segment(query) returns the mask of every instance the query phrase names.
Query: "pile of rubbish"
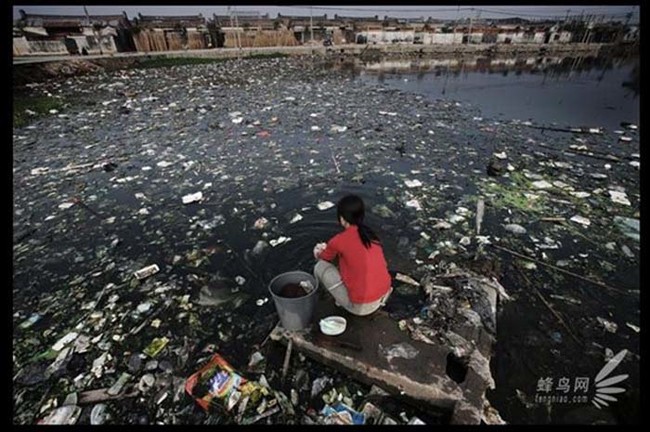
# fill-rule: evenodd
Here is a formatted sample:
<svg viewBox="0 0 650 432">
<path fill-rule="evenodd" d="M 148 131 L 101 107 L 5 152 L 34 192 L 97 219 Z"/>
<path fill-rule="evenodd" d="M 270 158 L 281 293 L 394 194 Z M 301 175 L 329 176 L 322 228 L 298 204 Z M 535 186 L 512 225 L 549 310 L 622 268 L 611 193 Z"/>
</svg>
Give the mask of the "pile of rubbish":
<svg viewBox="0 0 650 432">
<path fill-rule="evenodd" d="M 473 370 L 483 382 L 486 389 L 495 389 L 495 381 L 490 369 L 490 359 L 493 354 L 497 336 L 497 316 L 501 306 L 512 299 L 503 286 L 493 277 L 481 276 L 472 271 L 458 267 L 454 262 L 439 261 L 436 265 L 423 266 L 414 273 L 421 275 L 420 282 L 413 281 L 408 282 L 420 289 L 425 297 L 424 304 L 417 314 L 398 321 L 399 329 L 408 332 L 411 338 L 418 341 L 448 348 L 452 355 L 453 363 L 460 366 L 460 372 L 450 372 L 448 364 L 447 374 L 458 382 L 464 381 L 468 369 Z M 483 395 L 483 405 L 476 407 L 482 422 L 489 424 L 503 424 L 504 422 Z M 413 348 L 408 345 L 393 347 L 393 356 L 408 357 Z"/>
</svg>

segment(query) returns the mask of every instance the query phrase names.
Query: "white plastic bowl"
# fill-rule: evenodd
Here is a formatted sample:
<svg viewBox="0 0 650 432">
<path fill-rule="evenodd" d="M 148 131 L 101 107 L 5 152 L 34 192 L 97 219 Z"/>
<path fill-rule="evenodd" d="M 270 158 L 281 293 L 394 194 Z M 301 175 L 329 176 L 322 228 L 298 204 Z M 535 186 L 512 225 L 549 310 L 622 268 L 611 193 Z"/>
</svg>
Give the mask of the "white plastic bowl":
<svg viewBox="0 0 650 432">
<path fill-rule="evenodd" d="M 320 326 L 321 332 L 327 335 L 334 336 L 342 334 L 346 329 L 347 323 L 346 319 L 340 316 L 330 316 L 320 320 L 319 324 Z"/>
</svg>

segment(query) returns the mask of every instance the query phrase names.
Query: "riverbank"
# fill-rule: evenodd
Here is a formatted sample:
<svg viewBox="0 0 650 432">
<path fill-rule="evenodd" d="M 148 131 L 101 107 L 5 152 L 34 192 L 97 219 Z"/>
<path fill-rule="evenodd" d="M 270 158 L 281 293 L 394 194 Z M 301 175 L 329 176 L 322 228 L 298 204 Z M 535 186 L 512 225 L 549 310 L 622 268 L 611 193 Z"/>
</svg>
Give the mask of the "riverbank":
<svg viewBox="0 0 650 432">
<path fill-rule="evenodd" d="M 436 54 L 497 52 L 502 53 L 535 52 L 542 50 L 548 53 L 558 53 L 596 51 L 608 45 L 602 44 L 487 44 L 463 45 L 427 45 L 405 44 L 375 45 L 347 44 L 327 47 L 321 46 L 276 47 L 244 48 L 240 49 L 232 48 L 224 48 L 208 50 L 184 50 L 155 52 L 119 53 L 107 55 L 73 56 L 49 56 L 51 55 L 14 57 L 13 62 L 14 66 L 19 64 L 42 63 L 62 61 L 71 61 L 77 59 L 89 60 L 106 59 L 120 59 L 146 57 L 171 57 L 227 58 L 248 57 L 278 53 L 288 55 L 326 55 L 334 53 L 340 54 L 359 55 L 368 51 L 384 54 Z"/>
<path fill-rule="evenodd" d="M 13 78 L 14 89 L 22 87 L 27 83 L 41 82 L 45 79 L 67 77 L 103 70 L 112 70 L 144 66 L 148 64 L 164 66 L 169 65 L 195 64 L 215 62 L 236 58 L 267 58 L 308 55 L 340 60 L 351 59 L 359 59 L 363 61 L 374 61 L 384 58 L 433 58 L 453 56 L 459 58 L 473 55 L 486 54 L 494 56 L 514 56 L 522 54 L 567 55 L 574 53 L 584 55 L 596 55 L 602 50 L 611 50 L 612 46 L 599 44 L 538 45 L 526 44 L 512 44 L 442 45 L 350 45 L 331 47 L 318 46 L 246 48 L 240 49 L 190 50 L 144 53 L 120 53 L 112 55 L 74 56 L 50 56 L 14 57 Z"/>
</svg>

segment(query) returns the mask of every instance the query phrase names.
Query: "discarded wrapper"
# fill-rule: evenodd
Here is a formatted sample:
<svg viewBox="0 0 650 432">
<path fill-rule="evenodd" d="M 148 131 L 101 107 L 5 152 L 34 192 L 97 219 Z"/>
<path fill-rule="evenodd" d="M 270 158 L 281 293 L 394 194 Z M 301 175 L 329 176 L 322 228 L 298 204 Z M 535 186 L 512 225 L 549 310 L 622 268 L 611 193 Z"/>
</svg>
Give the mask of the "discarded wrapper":
<svg viewBox="0 0 650 432">
<path fill-rule="evenodd" d="M 248 380 L 236 372 L 230 364 L 218 354 L 213 354 L 208 363 L 186 380 L 185 389 L 188 395 L 194 398 L 197 404 L 206 411 L 209 411 L 212 404 L 217 403 L 224 406 L 229 413 L 241 403 L 247 405 L 249 400 L 256 401 L 270 394 L 269 390 L 256 382 Z"/>
<path fill-rule="evenodd" d="M 145 354 L 153 358 L 161 352 L 164 347 L 168 344 L 169 340 L 166 336 L 161 338 L 156 338 L 152 341 L 150 345 L 143 350 L 144 354 Z"/>
<path fill-rule="evenodd" d="M 159 272 L 159 268 L 156 263 L 143 268 L 135 272 L 134 273 L 135 276 L 139 281 Z"/>
<path fill-rule="evenodd" d="M 183 204 L 188 204 L 199 201 L 203 198 L 203 195 L 201 191 L 200 191 L 193 194 L 189 194 L 182 197 L 182 200 Z"/>
</svg>

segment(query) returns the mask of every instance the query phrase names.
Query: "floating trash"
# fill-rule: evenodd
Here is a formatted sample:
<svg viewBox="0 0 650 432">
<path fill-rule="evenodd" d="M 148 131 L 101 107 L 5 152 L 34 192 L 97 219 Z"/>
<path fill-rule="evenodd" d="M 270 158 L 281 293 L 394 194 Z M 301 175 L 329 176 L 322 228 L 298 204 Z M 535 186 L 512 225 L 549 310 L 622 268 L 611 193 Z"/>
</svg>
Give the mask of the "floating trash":
<svg viewBox="0 0 650 432">
<path fill-rule="evenodd" d="M 630 206 L 631 204 L 625 192 L 610 190 L 608 192 L 612 201 L 613 202 L 619 204 L 625 205 L 626 206 Z"/>
<path fill-rule="evenodd" d="M 406 187 L 413 188 L 422 186 L 422 184 L 419 180 L 415 179 L 416 180 L 405 180 Z"/>
<path fill-rule="evenodd" d="M 159 338 L 154 338 L 150 345 L 146 347 L 142 352 L 150 357 L 156 357 L 165 347 L 169 343 L 169 339 L 166 337 Z"/>
<path fill-rule="evenodd" d="M 503 226 L 505 230 L 514 234 L 519 235 L 526 234 L 527 230 L 523 226 L 516 224 L 507 224 Z"/>
<path fill-rule="evenodd" d="M 146 278 L 159 272 L 160 270 L 157 264 L 152 264 L 134 272 L 134 276 L 139 280 L 145 279 Z"/>
<path fill-rule="evenodd" d="M 579 215 L 576 215 L 569 219 L 572 221 L 581 225 L 585 226 L 589 226 L 591 223 L 589 219 Z"/>
<path fill-rule="evenodd" d="M 329 201 L 326 201 L 319 203 L 317 206 L 319 210 L 323 211 L 331 208 L 335 206 L 335 204 Z"/>
<path fill-rule="evenodd" d="M 287 242 L 291 241 L 291 238 L 289 237 L 281 236 L 281 237 L 269 241 L 269 244 L 273 247 L 275 247 L 281 244 L 287 243 Z"/>
<path fill-rule="evenodd" d="M 197 202 L 203 199 L 203 193 L 200 191 L 193 194 L 189 194 L 182 197 L 182 203 L 184 204 L 188 204 L 192 203 Z"/>
</svg>

